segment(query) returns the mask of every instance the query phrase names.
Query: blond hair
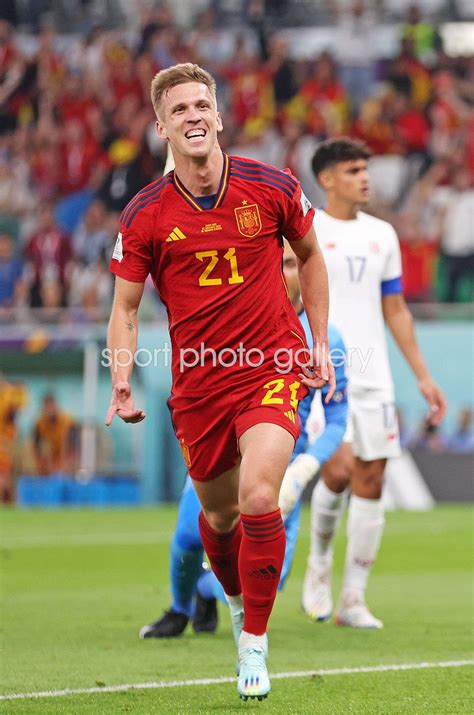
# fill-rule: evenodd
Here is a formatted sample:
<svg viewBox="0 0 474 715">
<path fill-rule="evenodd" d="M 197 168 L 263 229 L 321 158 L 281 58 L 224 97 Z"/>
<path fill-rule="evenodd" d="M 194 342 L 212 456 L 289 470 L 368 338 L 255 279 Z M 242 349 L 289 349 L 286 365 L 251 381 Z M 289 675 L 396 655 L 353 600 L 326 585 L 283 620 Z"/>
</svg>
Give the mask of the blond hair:
<svg viewBox="0 0 474 715">
<path fill-rule="evenodd" d="M 177 85 L 189 82 L 198 82 L 206 85 L 216 101 L 216 83 L 211 74 L 196 64 L 190 63 L 181 63 L 160 71 L 154 77 L 151 84 L 151 99 L 155 113 L 159 118 L 161 100 L 165 92 Z"/>
</svg>

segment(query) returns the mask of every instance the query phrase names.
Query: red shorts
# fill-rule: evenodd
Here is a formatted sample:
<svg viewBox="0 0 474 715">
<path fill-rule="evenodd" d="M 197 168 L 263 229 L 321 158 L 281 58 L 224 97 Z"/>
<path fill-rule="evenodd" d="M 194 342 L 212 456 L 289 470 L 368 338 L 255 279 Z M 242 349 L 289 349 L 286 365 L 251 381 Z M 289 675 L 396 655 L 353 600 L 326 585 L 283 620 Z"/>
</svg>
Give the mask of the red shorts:
<svg viewBox="0 0 474 715">
<path fill-rule="evenodd" d="M 298 414 L 298 404 L 308 391 L 295 373 L 282 374 L 268 372 L 259 376 L 251 387 L 247 386 L 232 385 L 218 393 L 201 397 L 187 398 L 172 395 L 168 403 L 175 432 L 180 444 L 186 466 L 192 478 L 198 481 L 208 481 L 214 479 L 235 466 L 240 456 L 238 441 L 246 430 L 259 423 L 271 423 L 279 425 L 289 432 L 296 442 L 300 432 L 300 424 Z"/>
</svg>

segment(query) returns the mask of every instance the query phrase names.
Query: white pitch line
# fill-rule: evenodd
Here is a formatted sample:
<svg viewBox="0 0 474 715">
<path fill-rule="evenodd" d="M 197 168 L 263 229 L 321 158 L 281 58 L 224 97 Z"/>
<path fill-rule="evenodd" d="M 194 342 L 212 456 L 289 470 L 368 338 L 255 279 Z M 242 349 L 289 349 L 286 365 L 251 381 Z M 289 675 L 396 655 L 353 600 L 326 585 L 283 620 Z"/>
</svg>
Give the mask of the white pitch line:
<svg viewBox="0 0 474 715">
<path fill-rule="evenodd" d="M 118 685 L 77 689 L 69 689 L 24 693 L 2 694 L 0 700 L 9 700 L 54 697 L 100 693 L 112 693 L 133 690 L 160 689 L 234 683 L 237 678 L 229 677 L 208 678 L 189 680 L 165 681 Z M 353 674 L 402 671 L 431 669 L 436 668 L 453 668 L 474 665 L 474 659 L 469 660 L 460 660 L 436 662 L 425 662 L 406 664 L 398 664 L 345 668 L 282 672 L 269 675 L 273 680 L 320 676 L 333 676 Z"/>
</svg>

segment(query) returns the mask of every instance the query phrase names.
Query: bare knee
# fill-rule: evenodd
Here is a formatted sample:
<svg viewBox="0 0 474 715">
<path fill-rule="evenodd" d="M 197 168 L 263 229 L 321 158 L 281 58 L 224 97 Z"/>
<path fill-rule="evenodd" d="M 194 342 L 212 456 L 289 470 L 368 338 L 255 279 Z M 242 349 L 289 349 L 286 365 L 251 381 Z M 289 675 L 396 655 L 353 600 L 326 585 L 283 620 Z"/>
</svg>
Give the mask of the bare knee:
<svg viewBox="0 0 474 715">
<path fill-rule="evenodd" d="M 354 465 L 354 460 L 349 449 L 344 449 L 336 452 L 331 459 L 327 461 L 322 470 L 324 481 L 328 488 L 337 493 L 341 493 L 347 488 L 351 481 Z"/>
<path fill-rule="evenodd" d="M 239 491 L 239 504 L 242 514 L 257 515 L 267 514 L 278 508 L 278 499 L 282 479 L 294 448 L 294 440 L 290 433 L 278 425 L 260 422 L 247 430 L 240 439 L 239 444 L 242 456 L 240 468 Z"/>
<path fill-rule="evenodd" d="M 239 499 L 240 509 L 243 514 L 256 515 L 267 514 L 278 508 L 278 490 L 276 485 L 264 481 L 249 487 L 242 485 L 239 495 Z"/>
<path fill-rule="evenodd" d="M 386 460 L 379 459 L 369 462 L 365 462 L 361 460 L 356 461 L 352 483 L 352 492 L 358 496 L 369 499 L 379 499 L 382 495 L 384 471 Z"/>
</svg>

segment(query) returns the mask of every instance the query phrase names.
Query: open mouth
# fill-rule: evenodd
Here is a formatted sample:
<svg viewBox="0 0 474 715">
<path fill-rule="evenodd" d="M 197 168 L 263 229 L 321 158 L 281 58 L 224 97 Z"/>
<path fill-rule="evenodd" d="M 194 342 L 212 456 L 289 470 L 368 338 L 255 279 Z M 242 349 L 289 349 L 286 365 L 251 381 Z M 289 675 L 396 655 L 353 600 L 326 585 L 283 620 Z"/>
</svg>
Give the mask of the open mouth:
<svg viewBox="0 0 474 715">
<path fill-rule="evenodd" d="M 206 131 L 202 128 L 198 128 L 200 129 L 195 128 L 187 131 L 185 135 L 186 139 L 192 143 L 196 143 L 200 141 L 206 137 Z"/>
</svg>

